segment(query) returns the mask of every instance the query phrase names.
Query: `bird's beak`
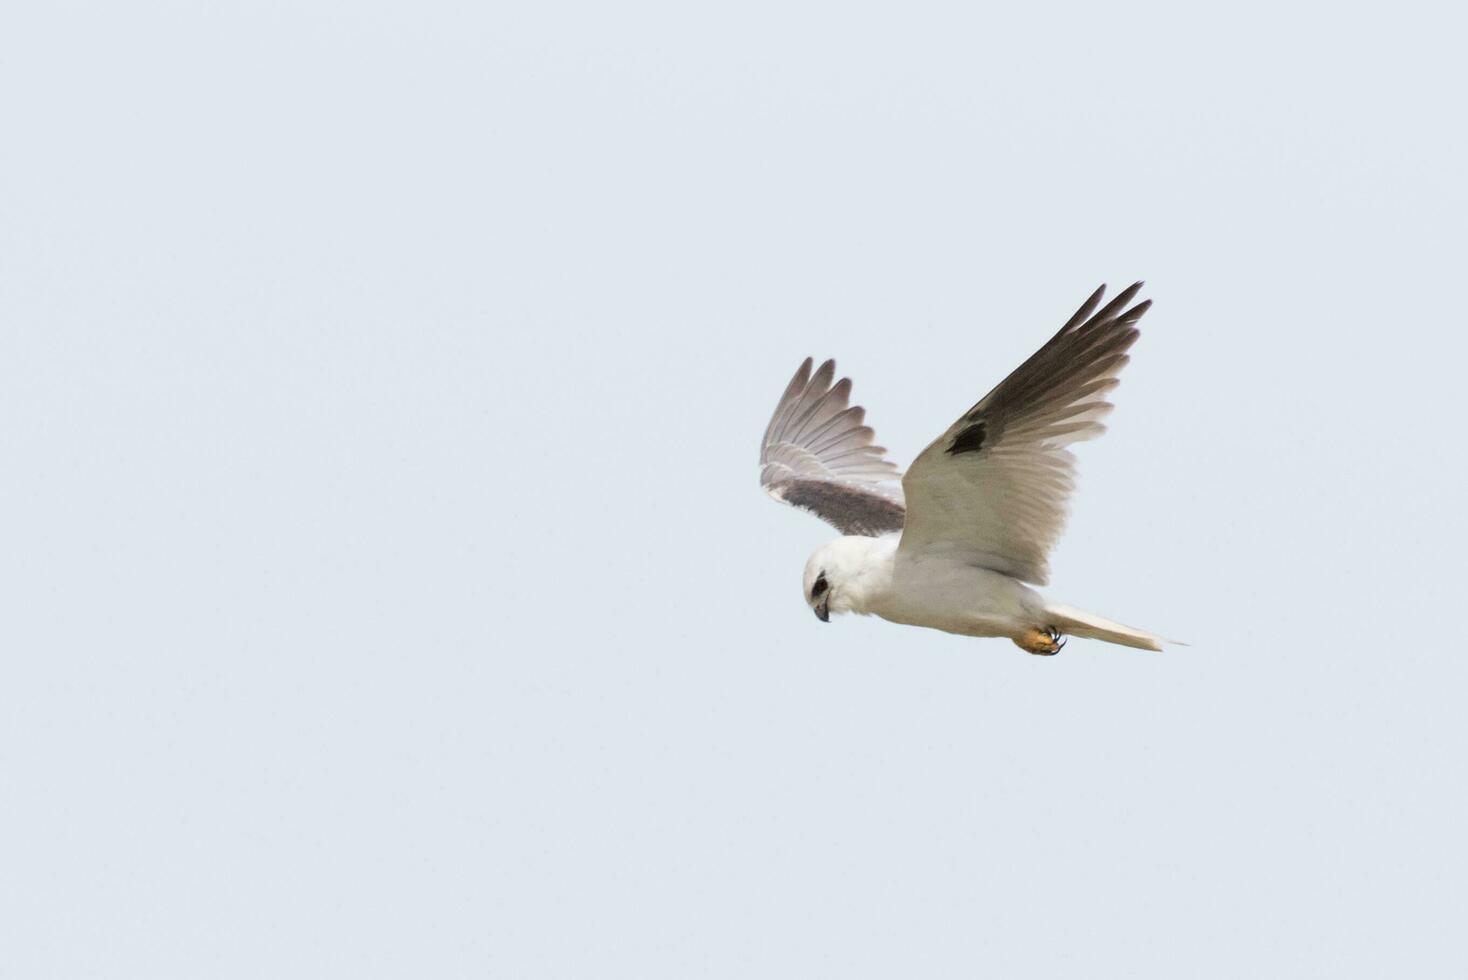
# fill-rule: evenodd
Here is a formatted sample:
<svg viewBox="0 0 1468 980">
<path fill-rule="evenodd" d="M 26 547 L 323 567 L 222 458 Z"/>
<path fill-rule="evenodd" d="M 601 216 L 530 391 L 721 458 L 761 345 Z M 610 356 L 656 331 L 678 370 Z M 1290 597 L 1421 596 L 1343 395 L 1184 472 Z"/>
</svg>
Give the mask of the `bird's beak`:
<svg viewBox="0 0 1468 980">
<path fill-rule="evenodd" d="M 829 622 L 829 593 L 814 607 L 814 611 L 817 618 L 823 622 Z"/>
</svg>

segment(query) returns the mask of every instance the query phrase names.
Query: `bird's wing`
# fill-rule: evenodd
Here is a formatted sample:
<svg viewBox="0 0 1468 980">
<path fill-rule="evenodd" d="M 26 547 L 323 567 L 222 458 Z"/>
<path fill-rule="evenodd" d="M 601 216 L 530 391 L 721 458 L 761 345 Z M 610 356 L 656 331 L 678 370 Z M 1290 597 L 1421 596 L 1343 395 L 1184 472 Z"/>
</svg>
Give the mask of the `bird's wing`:
<svg viewBox="0 0 1468 980">
<path fill-rule="evenodd" d="M 1057 334 L 956 422 L 915 460 L 903 482 L 908 511 L 899 554 L 950 557 L 1041 585 L 1048 581 L 1048 554 L 1061 533 L 1074 483 L 1074 458 L 1064 446 L 1100 435 L 1105 429 L 1099 420 L 1113 408 L 1107 399 L 1139 333 L 1134 326 L 1150 306 L 1150 300 L 1128 307 L 1142 286 L 1139 281 L 1097 311 L 1106 287 L 1098 289 Z"/>
<path fill-rule="evenodd" d="M 814 514 L 848 535 L 877 536 L 903 529 L 904 509 L 897 484 L 902 472 L 884 457 L 885 448 L 873 445 L 874 431 L 863 424 L 864 408 L 848 405 L 852 382 L 845 377 L 834 384 L 835 362 L 828 360 L 812 373 L 812 359 L 805 359 L 779 400 L 760 447 L 761 483 L 770 496 Z"/>
</svg>

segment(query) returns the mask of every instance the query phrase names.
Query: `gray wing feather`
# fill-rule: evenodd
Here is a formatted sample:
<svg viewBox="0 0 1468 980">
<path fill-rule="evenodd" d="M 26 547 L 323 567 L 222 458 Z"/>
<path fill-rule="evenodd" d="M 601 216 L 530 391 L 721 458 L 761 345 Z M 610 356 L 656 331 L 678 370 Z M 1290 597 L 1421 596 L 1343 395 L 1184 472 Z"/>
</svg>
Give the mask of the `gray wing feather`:
<svg viewBox="0 0 1468 980">
<path fill-rule="evenodd" d="M 902 529 L 905 518 L 900 492 L 891 482 L 902 478 L 899 469 L 885 458 L 885 448 L 874 444 L 874 431 L 864 424 L 864 408 L 848 405 L 852 384 L 846 377 L 834 383 L 835 363 L 829 359 L 812 372 L 813 361 L 807 357 L 787 386 L 766 429 L 761 448 L 761 484 L 773 498 L 813 513 L 847 535 L 877 536 Z"/>
<path fill-rule="evenodd" d="M 903 482 L 909 510 L 900 550 L 909 554 L 941 554 L 1043 585 L 1049 577 L 1048 554 L 1062 532 L 1075 480 L 1075 458 L 1063 447 L 1104 433 L 1100 420 L 1113 408 L 1107 399 L 1139 333 L 1134 326 L 1151 305 L 1150 299 L 1127 308 L 1143 285 L 1139 281 L 1097 311 L 1106 287 L 1097 290 L 1055 336 L 967 412 L 917 458 Z"/>
</svg>

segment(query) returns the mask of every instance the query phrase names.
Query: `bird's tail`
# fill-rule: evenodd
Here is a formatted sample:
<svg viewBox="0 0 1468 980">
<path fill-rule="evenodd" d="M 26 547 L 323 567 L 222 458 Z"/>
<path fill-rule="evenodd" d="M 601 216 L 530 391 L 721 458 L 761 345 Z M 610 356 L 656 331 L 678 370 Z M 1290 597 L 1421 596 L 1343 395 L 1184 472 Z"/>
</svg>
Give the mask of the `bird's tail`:
<svg viewBox="0 0 1468 980">
<path fill-rule="evenodd" d="M 1063 604 L 1049 604 L 1046 609 L 1051 625 L 1068 635 L 1097 639 L 1116 644 L 1147 650 L 1160 651 L 1163 644 L 1176 642 L 1145 632 Z"/>
</svg>

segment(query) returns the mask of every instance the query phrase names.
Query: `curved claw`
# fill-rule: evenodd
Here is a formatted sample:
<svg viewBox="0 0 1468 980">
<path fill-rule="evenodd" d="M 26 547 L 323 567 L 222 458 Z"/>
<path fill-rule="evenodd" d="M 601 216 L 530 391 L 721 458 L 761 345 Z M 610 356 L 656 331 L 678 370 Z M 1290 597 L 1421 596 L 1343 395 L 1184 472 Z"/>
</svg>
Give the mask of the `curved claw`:
<svg viewBox="0 0 1468 980">
<path fill-rule="evenodd" d="M 1013 638 L 1015 643 L 1029 653 L 1042 656 L 1052 656 L 1064 648 L 1067 638 L 1054 626 L 1033 628 Z"/>
</svg>

